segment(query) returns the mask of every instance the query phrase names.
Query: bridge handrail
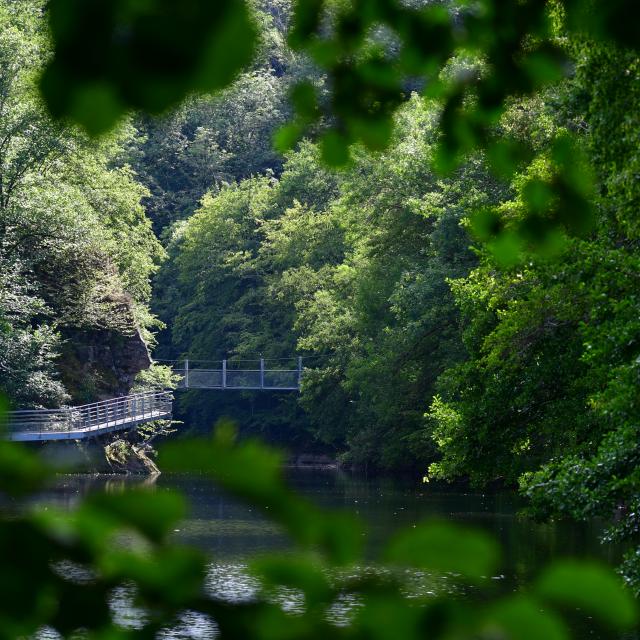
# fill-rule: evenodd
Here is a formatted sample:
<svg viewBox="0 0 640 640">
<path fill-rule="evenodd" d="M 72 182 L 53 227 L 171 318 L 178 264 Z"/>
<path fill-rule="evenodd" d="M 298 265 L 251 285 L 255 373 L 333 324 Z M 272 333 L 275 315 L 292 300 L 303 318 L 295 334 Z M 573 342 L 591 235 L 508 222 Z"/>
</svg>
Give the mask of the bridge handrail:
<svg viewBox="0 0 640 640">
<path fill-rule="evenodd" d="M 170 392 L 162 390 L 163 391 L 148 391 L 131 394 L 127 396 L 122 396 L 110 399 L 98 401 L 82 405 L 77 405 L 68 408 L 73 409 L 82 409 L 88 407 L 93 407 L 99 405 L 108 404 L 129 399 L 130 398 L 135 398 L 149 396 L 155 396 L 159 394 L 169 394 Z"/>
<path fill-rule="evenodd" d="M 258 360 L 239 360 L 233 364 L 244 364 L 244 368 L 236 368 L 229 366 L 233 362 L 225 359 L 220 361 L 210 360 L 190 361 L 188 357 L 180 361 L 164 361 L 171 363 L 173 372 L 179 376 L 178 389 L 216 389 L 286 391 L 300 391 L 303 372 L 303 358 L 298 355 L 296 368 L 273 368 L 267 367 L 268 359 L 262 358 Z M 207 363 L 220 363 L 221 367 L 213 367 L 191 366 L 192 362 Z M 255 367 L 245 364 L 255 362 L 259 366 Z M 286 360 L 293 361 L 294 357 Z"/>
<path fill-rule="evenodd" d="M 7 413 L 9 432 L 29 431 L 29 427 L 38 431 L 67 431 L 87 429 L 101 425 L 114 425 L 135 422 L 140 419 L 147 419 L 158 414 L 170 414 L 173 397 L 171 391 L 150 391 L 81 405 L 56 409 L 18 410 Z"/>
<path fill-rule="evenodd" d="M 9 414 L 26 414 L 30 413 L 41 414 L 45 412 L 50 414 L 55 413 L 64 413 L 73 410 L 80 410 L 105 405 L 110 405 L 115 403 L 122 402 L 135 398 L 154 397 L 169 394 L 171 392 L 162 390 L 163 391 L 151 391 L 138 393 L 94 402 L 81 405 L 76 405 L 54 409 L 43 408 L 41 409 L 26 409 L 12 410 Z"/>
<path fill-rule="evenodd" d="M 58 413 L 63 414 L 67 413 L 71 408 L 64 408 L 62 409 L 45 409 L 23 410 L 17 410 L 9 412 L 10 415 L 30 415 L 28 414 L 42 415 L 43 413 L 50 414 Z"/>
</svg>

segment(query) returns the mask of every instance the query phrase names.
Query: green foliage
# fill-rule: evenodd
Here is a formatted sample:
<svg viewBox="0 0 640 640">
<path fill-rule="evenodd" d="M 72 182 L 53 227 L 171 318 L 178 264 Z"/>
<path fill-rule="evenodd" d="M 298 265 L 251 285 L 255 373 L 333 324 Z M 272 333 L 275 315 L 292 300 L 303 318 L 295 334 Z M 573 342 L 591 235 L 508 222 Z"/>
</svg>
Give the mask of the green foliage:
<svg viewBox="0 0 640 640">
<path fill-rule="evenodd" d="M 40 19 L 41 3 L 1 4 L 0 72 L 0 367 L 2 386 L 18 402 L 31 405 L 63 403 L 66 391 L 56 377 L 56 358 L 64 338 L 79 330 L 128 334 L 138 325 L 151 328 L 149 279 L 162 255 L 140 202 L 148 202 L 158 230 L 165 229 L 171 263 L 158 277 L 157 311 L 170 326 L 161 343 L 168 356 L 284 357 L 301 349 L 313 364 L 305 376 L 301 411 L 294 400 L 262 401 L 242 415 L 244 428 L 342 453 L 352 462 L 391 470 L 426 464 L 434 477 L 519 483 L 540 513 L 615 520 L 606 537 L 614 541 L 634 538 L 638 531 L 638 215 L 638 23 L 632 3 L 534 0 L 448 4 L 386 0 L 267 2 L 208 3 L 55 1 L 50 4 L 51 50 Z M 383 621 L 402 617 L 406 638 L 438 617 L 451 633 L 566 638 L 564 622 L 545 605 L 578 606 L 631 621 L 622 599 L 603 610 L 592 594 L 616 589 L 591 567 L 562 565 L 543 577 L 528 596 L 508 597 L 482 612 L 450 605 L 409 609 L 394 583 L 350 587 L 365 603 L 354 624 L 373 637 L 392 637 L 399 629 Z M 322 547 L 331 561 L 346 562 L 355 552 L 349 528 L 288 497 L 276 472 L 277 458 L 263 455 L 255 445 L 237 449 L 228 433 L 211 444 L 183 445 L 195 461 L 217 460 L 220 483 L 266 506 L 303 546 Z M 298 586 L 319 606 L 311 616 L 293 622 L 263 602 L 256 606 L 249 630 L 225 607 L 215 609 L 223 631 L 278 637 L 285 618 L 292 637 L 324 633 L 333 586 L 305 558 L 263 564 L 265 584 Z M 432 525 L 396 542 L 395 560 L 482 575 L 485 565 L 472 563 L 472 555 L 491 557 L 490 545 Z M 149 602 L 162 600 L 167 577 L 127 552 L 105 564 L 105 575 L 137 580 Z M 93 134 L 110 128 L 130 107 L 162 112 L 193 90 L 202 93 L 227 88 L 215 98 L 200 96 L 160 121 L 136 117 L 138 136 L 126 125 L 98 143 L 68 125 L 69 116 Z M 185 583 L 184 591 L 167 595 L 167 606 L 182 606 L 193 596 L 195 561 L 163 547 L 155 550 Z M 183 402 L 195 421 L 229 411 L 235 401 L 195 402 L 192 395 Z M 457 554 L 411 554 L 420 540 L 437 549 L 448 536 L 460 543 Z M 629 551 L 625 577 L 638 592 L 638 549 Z M 292 149 L 282 161 L 267 145 L 275 129 L 288 121 L 274 136 L 279 149 Z M 46 115 L 34 87 L 37 76 L 56 123 Z M 261 489 L 230 465 L 255 468 Z M 38 612 L 52 611 L 48 595 L 34 601 Z M 122 158 L 129 158 L 149 192 L 140 186 Z M 25 465 L 24 477 L 39 481 L 34 465 Z M 170 381 L 151 372 L 143 384 Z M 88 609 L 98 622 L 106 620 L 104 609 Z M 325 164 L 344 167 L 338 175 L 326 171 Z M 8 474 L 20 461 L 7 455 Z M 115 522 L 128 521 L 132 513 L 118 513 Z M 45 571 L 42 584 L 59 584 Z"/>
<path fill-rule="evenodd" d="M 0 491 L 9 497 L 22 496 L 36 491 L 43 486 L 48 470 L 36 456 L 30 455 L 20 447 L 12 447 L 8 442 L 3 442 L 0 448 Z M 0 433 L 4 432 L 7 413 L 10 407 L 5 395 L 0 394 Z"/>
<path fill-rule="evenodd" d="M 527 595 L 501 594 L 486 576 L 497 566 L 496 544 L 482 534 L 444 523 L 424 523 L 417 529 L 401 533 L 385 553 L 391 562 L 386 571 L 369 577 L 358 570 L 362 537 L 359 525 L 346 515 L 322 512 L 288 491 L 281 477 L 281 457 L 254 442 L 236 443 L 232 427 L 222 424 L 211 439 L 175 444 L 164 450 L 163 461 L 173 469 L 206 470 L 224 489 L 262 509 L 290 534 L 296 545 L 290 553 L 256 559 L 251 568 L 262 589 L 252 602 L 226 602 L 209 596 L 204 588 L 206 559 L 195 550 L 172 543 L 170 533 L 186 514 L 185 502 L 178 494 L 137 489 L 118 494 L 93 494 L 69 514 L 47 511 L 0 519 L 3 577 L 0 602 L 0 637 L 11 638 L 33 634 L 45 626 L 67 636 L 80 632 L 94 638 L 148 638 L 169 629 L 186 609 L 212 616 L 222 638 L 318 638 L 323 636 L 380 639 L 396 637 L 400 629 L 405 639 L 455 633 L 457 637 L 567 638 L 571 635 L 555 607 L 579 608 L 582 615 L 594 615 L 615 630 L 629 628 L 636 622 L 636 604 L 605 568 L 577 563 L 559 563 L 546 569 Z M 479 580 L 485 598 L 480 601 L 445 595 L 418 601 L 405 595 L 400 565 L 468 576 Z M 2 490 L 35 489 L 48 474 L 40 461 L 17 443 L 0 443 L 0 458 L 3 463 Z M 123 628 L 116 620 L 109 601 L 114 591 L 126 587 L 142 616 L 134 628 Z M 303 612 L 285 613 L 269 594 L 283 586 L 300 590 L 306 599 Z M 358 599 L 358 612 L 347 625 L 336 626 L 330 622 L 331 607 L 344 596 Z M 335 569 L 347 564 L 347 573 Z"/>
<path fill-rule="evenodd" d="M 122 439 L 117 440 L 109 445 L 105 449 L 107 460 L 113 460 L 122 467 L 126 469 L 129 462 L 142 454 L 143 462 L 158 474 L 158 469 L 150 464 L 149 457 L 157 453 L 150 445 L 157 439 L 175 433 L 177 421 L 169 420 L 158 420 L 138 425 L 134 431 L 124 435 Z M 178 387 L 181 377 L 173 372 L 172 368 L 167 365 L 162 365 L 154 362 L 146 369 L 139 371 L 136 375 L 130 393 L 142 393 L 140 392 L 174 390 Z"/>
<path fill-rule="evenodd" d="M 391 543 L 386 557 L 390 562 L 404 565 L 449 571 L 465 576 L 465 578 L 478 580 L 494 573 L 498 564 L 499 552 L 495 541 L 477 532 L 466 532 L 448 523 L 431 522 L 400 534 Z"/>
<path fill-rule="evenodd" d="M 15 401 L 28 405 L 36 405 L 42 402 L 54 405 L 64 401 L 67 397 L 64 387 L 56 380 L 55 369 L 56 348 L 59 344 L 59 338 L 50 326 L 33 327 L 32 318 L 44 315 L 49 311 L 43 301 L 29 292 L 29 288 L 19 266 L 11 260 L 5 259 L 0 261 L 0 354 L 0 370 L 2 374 L 0 389 Z"/>
<path fill-rule="evenodd" d="M 631 600 L 627 597 L 621 597 L 617 582 L 612 575 L 606 575 L 599 566 L 575 561 L 561 561 L 546 569 L 540 577 L 535 586 L 536 592 L 549 601 L 568 607 L 575 607 L 589 609 L 593 614 L 606 623 L 613 624 L 619 623 L 632 625 L 637 620 L 637 613 Z"/>
<path fill-rule="evenodd" d="M 512 483 L 523 472 L 556 455 L 560 455 L 593 433 L 595 426 L 588 415 L 584 415 L 585 395 L 589 382 L 579 360 L 581 346 L 577 329 L 585 312 L 586 300 L 573 287 L 577 278 L 568 268 L 560 275 L 554 263 L 498 276 L 490 263 L 475 271 L 465 280 L 454 283 L 454 291 L 468 323 L 464 338 L 471 358 L 449 370 L 439 382 L 444 395 L 433 402 L 428 418 L 435 438 L 445 457 L 431 468 L 436 476 L 470 475 L 477 483 L 501 477 Z"/>
<path fill-rule="evenodd" d="M 520 114 L 506 121 L 511 131 L 529 131 L 539 149 L 555 149 L 558 127 L 581 127 L 585 133 L 577 163 L 587 161 L 597 180 L 592 209 L 599 233 L 567 242 L 551 253 L 554 260 L 529 255 L 526 264 L 499 271 L 489 250 L 469 277 L 452 282 L 452 288 L 465 319 L 465 338 L 470 360 L 450 369 L 440 380 L 441 396 L 432 403 L 426 430 L 436 439 L 443 458 L 429 468 L 437 477 L 467 476 L 479 484 L 498 478 L 519 483 L 539 515 L 564 514 L 581 520 L 600 516 L 610 524 L 604 540 L 635 541 L 637 533 L 638 398 L 637 213 L 638 187 L 637 183 L 638 147 L 631 142 L 640 129 L 634 105 L 639 104 L 637 54 L 578 40 L 573 44 L 578 65 L 574 80 L 545 98 L 556 109 L 552 121 L 534 104 L 524 104 Z M 524 219 L 521 200 L 535 175 L 542 176 L 550 168 L 539 159 L 514 180 L 514 200 L 501 206 L 505 218 L 515 224 Z M 638 592 L 637 549 L 632 547 L 622 568 L 628 581 Z"/>
<path fill-rule="evenodd" d="M 0 2 L 0 139 L 0 274 L 0 386 L 16 404 L 27 406 L 58 406 L 68 399 L 70 376 L 61 381 L 58 357 L 69 336 L 82 332 L 110 332 L 124 336 L 134 334 L 139 326 L 149 339 L 148 329 L 156 324 L 146 307 L 151 295 L 150 278 L 164 254 L 152 231 L 141 202 L 147 191 L 135 181 L 132 171 L 120 159 L 133 131 L 126 125 L 99 142 L 93 142 L 69 125 L 54 122 L 46 113 L 36 90 L 36 77 L 50 53 L 41 13 L 41 3 L 34 0 L 24 3 Z"/>
<path fill-rule="evenodd" d="M 585 0 L 567 0 L 550 4 L 543 0 L 501 3 L 485 0 L 477 6 L 435 3 L 402 3 L 395 0 L 360 0 L 349 3 L 295 1 L 287 38 L 290 48 L 305 55 L 327 77 L 328 100 L 308 78 L 300 79 L 290 93 L 296 116 L 275 137 L 279 149 L 290 148 L 309 128 L 328 121 L 329 127 L 319 136 L 323 159 L 333 166 L 344 166 L 350 161 L 350 146 L 358 142 L 377 152 L 391 143 L 394 115 L 415 80 L 426 98 L 439 100 L 441 137 L 433 161 L 441 170 L 451 170 L 476 149 L 485 147 L 499 171 L 514 172 L 523 149 L 515 140 L 493 140 L 493 132 L 513 96 L 529 95 L 564 78 L 570 63 L 565 37 L 587 37 L 634 50 L 639 36 L 627 14 L 630 4 L 621 0 L 603 8 Z M 76 0 L 56 0 L 49 11 L 55 53 L 42 78 L 42 89 L 50 109 L 57 117 L 70 116 L 94 134 L 108 129 L 130 106 L 157 113 L 177 103 L 192 91 L 213 91 L 226 87 L 243 67 L 249 65 L 257 38 L 249 7 L 243 2 L 209 3 L 193 0 L 180 9 L 163 0 L 135 4 L 103 2 L 88 7 Z M 556 169 L 545 183 L 538 183 L 526 191 L 529 209 L 515 235 L 501 230 L 495 249 L 507 262 L 515 259 L 517 243 L 545 244 L 548 236 L 563 228 L 577 234 L 591 228 L 588 175 L 576 164 L 570 140 L 559 140 L 552 153 Z M 262 38 L 262 49 L 269 51 L 274 39 Z M 265 22 L 259 11 L 256 22 Z"/>
<path fill-rule="evenodd" d="M 249 179 L 205 196 L 199 211 L 184 224 L 175 226 L 168 247 L 170 259 L 158 276 L 156 309 L 172 331 L 169 351 L 166 338 L 160 349 L 162 357 L 180 357 L 185 353 L 195 360 L 227 357 L 239 359 L 274 358 L 290 358 L 296 351 L 292 307 L 298 284 L 304 282 L 306 272 L 293 270 L 306 254 L 316 268 L 339 252 L 340 230 L 337 224 L 326 224 L 321 215 L 306 207 L 312 203 L 319 207 L 335 193 L 335 178 L 318 162 L 317 149 L 306 144 L 297 154 L 292 154 L 279 180 L 267 177 Z M 187 393 L 181 405 L 188 410 L 191 424 L 206 424 L 213 418 L 232 414 L 248 429 L 260 428 L 266 436 L 281 442 L 307 438 L 305 431 L 299 429 L 301 413 L 292 394 L 264 396 L 240 403 L 231 393 L 218 398 L 195 393 Z M 280 273 L 290 269 L 286 282 L 280 283 Z M 291 216 L 284 219 L 281 214 L 291 208 Z"/>
<path fill-rule="evenodd" d="M 101 133 L 110 128 L 131 107 L 158 113 L 173 105 L 189 91 L 212 91 L 228 85 L 242 67 L 250 62 L 254 48 L 255 30 L 247 6 L 241 2 L 209 2 L 194 0 L 178 5 L 168 1 L 133 3 L 127 1 L 86 3 L 73 0 L 55 0 L 49 7 L 50 26 L 55 45 L 55 57 L 49 62 L 41 81 L 43 93 L 53 114 L 57 116 L 71 116 L 91 133 Z M 127 34 L 126 37 L 114 37 L 115 33 Z"/>
<path fill-rule="evenodd" d="M 239 358 L 286 358 L 301 348 L 309 354 L 302 402 L 309 414 L 313 432 L 330 447 L 343 448 L 346 439 L 354 461 L 390 469 L 407 463 L 407 445 L 414 459 L 433 447 L 422 438 L 413 438 L 422 428 L 422 405 L 442 369 L 462 357 L 457 312 L 446 279 L 466 274 L 474 261 L 467 234 L 459 225 L 468 207 L 497 203 L 504 188 L 490 177 L 480 157 L 468 162 L 453 178 L 444 180 L 434 175 L 427 163 L 435 140 L 434 116 L 416 96 L 399 115 L 396 138 L 388 151 L 373 158 L 360 151 L 352 169 L 333 176 L 323 167 L 318 146 L 308 143 L 288 155 L 280 178 L 249 179 L 203 198 L 201 209 L 183 225 L 176 226 L 169 248 L 171 259 L 158 279 L 158 310 L 172 330 L 172 355 L 189 354 L 192 359 L 211 359 L 225 354 Z M 236 415 L 245 430 L 260 428 L 270 436 L 287 428 L 289 439 L 300 438 L 303 422 L 289 399 L 257 406 L 251 415 Z M 194 423 L 234 410 L 229 401 L 216 401 L 213 415 L 206 407 L 207 399 L 200 395 L 183 401 Z"/>
<path fill-rule="evenodd" d="M 389 145 L 393 114 L 406 96 L 406 85 L 418 75 L 425 97 L 439 100 L 441 137 L 433 161 L 442 171 L 450 171 L 474 150 L 485 147 L 489 156 L 511 175 L 518 167 L 517 159 L 524 151 L 515 139 L 494 139 L 494 128 L 508 107 L 510 98 L 531 94 L 563 78 L 570 59 L 562 38 L 582 34 L 633 49 L 637 48 L 638 30 L 620 28 L 627 20 L 624 13 L 631 8 L 629 3 L 618 2 L 611 11 L 581 0 L 554 3 L 553 7 L 543 1 L 499 3 L 485 0 L 479 6 L 433 3 L 412 5 L 391 0 L 363 0 L 334 6 L 330 2 L 297 3 L 288 42 L 294 49 L 306 52 L 327 75 L 332 92 L 330 104 L 323 110 L 336 120 L 322 138 L 325 160 L 332 165 L 344 165 L 349 159 L 349 146 L 359 141 L 373 151 Z M 581 169 L 567 137 L 559 139 L 553 150 L 554 174 L 526 193 L 527 214 L 514 234 L 495 228 L 490 235 L 498 235 L 494 250 L 506 262 L 517 259 L 514 245 L 529 243 L 545 246 L 549 235 L 564 229 L 580 234 L 592 228 L 589 173 Z M 300 129 L 323 116 L 305 84 L 304 100 L 293 101 Z M 393 35 L 385 39 L 385 29 Z"/>
<path fill-rule="evenodd" d="M 138 393 L 148 391 L 175 390 L 180 382 L 180 376 L 174 373 L 170 366 L 153 363 L 150 367 L 139 372 L 136 376 L 132 389 L 132 393 Z"/>
<path fill-rule="evenodd" d="M 148 201 L 150 214 L 159 230 L 168 225 L 193 213 L 203 195 L 211 189 L 221 188 L 224 184 L 278 167 L 281 161 L 270 146 L 271 130 L 286 117 L 286 83 L 269 69 L 248 73 L 240 77 L 234 85 L 215 99 L 205 98 L 191 100 L 176 112 L 161 119 L 140 119 L 138 129 L 146 138 L 138 147 L 133 162 L 141 178 L 150 188 L 152 196 Z"/>
<path fill-rule="evenodd" d="M 292 84 L 302 77 L 322 91 L 324 80 L 306 58 L 296 54 L 287 47 L 285 33 L 289 22 L 290 4 L 288 0 L 277 2 L 251 2 L 251 8 L 258 31 L 258 48 L 254 60 L 226 89 L 213 95 L 195 95 L 160 118 L 141 115 L 136 116 L 137 137 L 130 146 L 129 158 L 140 180 L 152 193 L 144 202 L 157 232 L 169 233 L 167 227 L 189 216 L 198 208 L 201 198 L 209 191 L 216 192 L 228 184 L 254 175 L 272 172 L 278 176 L 282 169 L 282 156 L 274 150 L 271 141 L 274 131 L 291 117 L 291 107 L 287 98 Z"/>
<path fill-rule="evenodd" d="M 159 461 L 163 468 L 175 471 L 199 470 L 211 473 L 219 485 L 250 503 L 260 507 L 273 520 L 283 526 L 296 542 L 304 548 L 318 548 L 337 564 L 349 564 L 359 557 L 362 543 L 361 527 L 340 514 L 331 515 L 317 509 L 288 493 L 282 476 L 283 458 L 274 451 L 267 452 L 258 442 L 249 442 L 239 446 L 235 444 L 235 430 L 229 423 L 218 426 L 212 443 L 205 440 L 195 440 L 174 445 L 163 452 Z M 248 475 L 246 469 L 252 469 Z"/>
</svg>

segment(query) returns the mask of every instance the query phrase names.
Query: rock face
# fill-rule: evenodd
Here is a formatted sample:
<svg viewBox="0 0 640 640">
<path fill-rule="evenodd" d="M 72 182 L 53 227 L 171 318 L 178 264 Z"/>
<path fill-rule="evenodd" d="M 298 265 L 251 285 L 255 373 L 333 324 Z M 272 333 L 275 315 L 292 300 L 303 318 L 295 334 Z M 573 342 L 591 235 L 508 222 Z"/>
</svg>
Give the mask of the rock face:
<svg viewBox="0 0 640 640">
<path fill-rule="evenodd" d="M 112 473 L 144 475 L 158 475 L 160 471 L 153 459 L 155 452 L 151 446 L 147 443 L 142 442 L 137 444 L 131 442 L 131 438 L 125 435 L 117 438 L 112 441 L 104 447 L 104 454 L 106 462 Z"/>
<path fill-rule="evenodd" d="M 59 328 L 63 338 L 63 345 L 58 363 L 61 380 L 71 397 L 71 404 L 83 404 L 128 394 L 138 372 L 149 367 L 151 363 L 150 355 L 136 320 L 135 303 L 127 293 L 111 291 L 94 293 L 90 303 L 84 302 L 80 309 L 67 312 L 68 322 Z"/>
<path fill-rule="evenodd" d="M 72 398 L 71 404 L 81 404 L 128 394 L 137 373 L 149 367 L 151 363 L 150 352 L 136 327 L 129 335 L 109 330 L 66 331 L 66 340 L 60 360 L 60 370 L 62 379 Z"/>
<path fill-rule="evenodd" d="M 129 433 L 111 434 L 105 437 L 82 441 L 58 441 L 29 444 L 53 467 L 80 474 L 106 474 L 155 476 L 161 473 L 153 459 L 155 452 L 149 443 L 145 442 L 133 432 Z"/>
<path fill-rule="evenodd" d="M 60 327 L 64 340 L 58 364 L 61 380 L 70 395 L 69 405 L 78 405 L 129 395 L 137 374 L 151 365 L 151 358 L 146 344 L 136 323 L 132 300 L 126 295 L 111 294 L 102 298 L 94 306 L 99 310 L 93 316 L 76 326 L 69 325 Z M 160 473 L 152 458 L 154 451 L 147 440 L 135 429 L 129 432 L 116 433 L 86 441 L 64 443 L 48 446 L 47 455 L 64 459 L 67 467 L 82 473 L 155 474 Z"/>
</svg>

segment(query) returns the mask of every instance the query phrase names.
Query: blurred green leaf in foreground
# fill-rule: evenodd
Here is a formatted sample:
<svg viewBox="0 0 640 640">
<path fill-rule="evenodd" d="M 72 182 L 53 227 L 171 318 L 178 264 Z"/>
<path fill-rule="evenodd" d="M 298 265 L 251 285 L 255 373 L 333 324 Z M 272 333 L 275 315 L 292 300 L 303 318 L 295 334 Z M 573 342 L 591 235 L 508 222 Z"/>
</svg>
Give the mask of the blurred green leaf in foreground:
<svg viewBox="0 0 640 640">
<path fill-rule="evenodd" d="M 236 0 L 218 0 L 214 2 L 199 0 L 147 0 L 141 1 L 119 0 L 53 0 L 48 7 L 51 31 L 55 46 L 55 56 L 46 69 L 41 82 L 42 92 L 53 116 L 69 116 L 94 135 L 110 129 L 126 110 L 133 108 L 158 113 L 175 104 L 192 91 L 211 92 L 228 86 L 239 71 L 252 60 L 256 36 L 247 5 Z"/>
<path fill-rule="evenodd" d="M 233 426 L 222 424 L 212 438 L 170 445 L 161 453 L 161 464 L 174 471 L 203 471 L 228 492 L 262 509 L 288 533 L 294 544 L 290 552 L 256 559 L 251 568 L 263 587 L 251 602 L 233 603 L 210 597 L 205 590 L 207 559 L 198 551 L 172 543 L 169 533 L 185 515 L 184 499 L 175 493 L 134 490 L 117 495 L 93 494 L 71 513 L 41 511 L 0 520 L 0 638 L 28 637 L 45 625 L 66 637 L 114 638 L 151 638 L 170 627 L 186 609 L 210 616 L 219 628 L 219 637 L 268 640 L 330 638 L 376 639 L 463 638 L 563 639 L 572 637 L 563 614 L 593 616 L 598 623 L 617 631 L 631 628 L 637 621 L 637 604 L 608 568 L 577 562 L 561 562 L 546 569 L 526 593 L 502 594 L 490 577 L 500 561 L 497 545 L 484 534 L 448 523 L 426 523 L 397 535 L 386 550 L 386 571 L 363 571 L 361 549 L 362 525 L 347 515 L 323 512 L 290 492 L 282 480 L 280 455 L 256 442 L 236 443 Z M 407 596 L 403 576 L 407 567 L 448 575 L 463 585 L 473 581 L 483 597 L 440 595 L 422 599 Z M 36 457 L 16 443 L 0 442 L 0 462 L 10 461 L 1 481 L 3 493 L 14 493 L 19 486 L 33 487 L 34 469 L 46 472 Z M 142 612 L 138 627 L 125 629 L 117 624 L 110 602 L 116 589 L 126 589 Z M 303 612 L 286 613 L 270 594 L 282 587 L 294 588 L 304 595 Z M 347 596 L 359 604 L 347 625 L 332 623 L 331 608 Z"/>
<path fill-rule="evenodd" d="M 273 138 L 280 152 L 291 148 L 305 135 L 318 130 L 324 162 L 332 166 L 348 165 L 354 143 L 373 151 L 385 150 L 392 138 L 394 113 L 415 90 L 438 105 L 441 135 L 434 165 L 443 172 L 453 171 L 473 150 L 485 149 L 497 174 L 507 179 L 522 168 L 523 146 L 500 135 L 500 123 L 512 100 L 538 93 L 572 75 L 583 50 L 599 45 L 635 52 L 640 41 L 638 4 L 627 0 L 595 3 L 588 0 L 480 0 L 476 2 L 401 2 L 397 0 L 353 0 L 345 2 L 294 0 L 288 42 L 293 55 L 304 55 L 326 78 L 326 96 L 304 77 L 290 91 L 294 116 Z M 250 65 L 259 40 L 251 3 L 240 0 L 184 0 L 178 3 L 167 0 L 52 0 L 48 7 L 54 52 L 41 80 L 41 91 L 53 116 L 73 119 L 93 135 L 107 131 L 130 108 L 158 114 L 177 104 L 189 94 L 214 92 L 228 86 L 240 71 Z M 526 214 L 520 229 L 494 228 L 490 235 L 498 239 L 488 245 L 503 267 L 522 260 L 523 248 L 529 244 L 545 252 L 558 252 L 559 228 L 577 236 L 593 229 L 590 176 L 572 161 L 572 154 L 561 152 L 553 158 L 555 172 L 546 183 L 533 183 L 522 193 Z M 562 148 L 571 149 L 569 141 L 562 141 Z"/>
</svg>

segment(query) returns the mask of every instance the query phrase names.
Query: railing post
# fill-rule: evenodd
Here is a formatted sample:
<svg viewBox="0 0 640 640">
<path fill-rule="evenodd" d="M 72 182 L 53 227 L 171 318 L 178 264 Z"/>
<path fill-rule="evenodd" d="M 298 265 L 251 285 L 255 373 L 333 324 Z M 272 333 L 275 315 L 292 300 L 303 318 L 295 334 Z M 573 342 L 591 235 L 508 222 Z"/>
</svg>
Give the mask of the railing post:
<svg viewBox="0 0 640 640">
<path fill-rule="evenodd" d="M 265 369 L 265 362 L 264 358 L 260 358 L 260 385 L 261 389 L 264 389 Z"/>
<path fill-rule="evenodd" d="M 227 361 L 225 358 L 222 362 L 222 389 L 226 389 L 227 366 Z"/>
<path fill-rule="evenodd" d="M 185 388 L 189 388 L 189 360 L 185 359 L 184 363 L 184 367 L 185 371 L 184 380 Z"/>
<path fill-rule="evenodd" d="M 302 369 L 303 371 L 302 362 L 302 358 L 300 355 L 298 358 L 298 389 L 299 389 L 301 385 Z"/>
</svg>

